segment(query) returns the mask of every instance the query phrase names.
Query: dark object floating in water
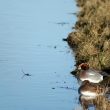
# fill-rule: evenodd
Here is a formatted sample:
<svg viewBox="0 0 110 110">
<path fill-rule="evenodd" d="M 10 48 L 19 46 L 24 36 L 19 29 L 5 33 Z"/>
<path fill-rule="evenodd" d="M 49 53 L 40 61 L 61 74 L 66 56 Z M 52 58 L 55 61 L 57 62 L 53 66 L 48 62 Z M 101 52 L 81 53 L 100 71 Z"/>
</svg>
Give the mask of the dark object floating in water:
<svg viewBox="0 0 110 110">
<path fill-rule="evenodd" d="M 58 46 L 54 46 L 54 49 L 58 48 L 56 47 Z"/>
<path fill-rule="evenodd" d="M 69 13 L 67 14 L 77 15 L 77 13 Z"/>
<path fill-rule="evenodd" d="M 27 73 L 24 72 L 22 68 L 22 73 L 25 74 L 21 77 L 23 80 L 24 76 L 33 76 L 31 74 Z"/>
<path fill-rule="evenodd" d="M 67 41 L 67 38 L 64 38 L 61 40 L 66 41 Z"/>
<path fill-rule="evenodd" d="M 60 88 L 69 89 L 74 89 L 72 88 L 67 87 L 69 86 L 63 87 L 61 86 Z"/>
<path fill-rule="evenodd" d="M 68 87 L 69 86 L 64 87 L 62 86 L 58 88 L 60 88 L 70 90 L 78 90 L 76 88 Z"/>
<path fill-rule="evenodd" d="M 53 86 L 52 89 L 55 89 Z"/>
<path fill-rule="evenodd" d="M 59 83 L 57 80 L 56 83 Z"/>
<path fill-rule="evenodd" d="M 58 23 L 54 23 L 62 26 L 69 24 L 68 22 L 56 22 Z"/>
</svg>

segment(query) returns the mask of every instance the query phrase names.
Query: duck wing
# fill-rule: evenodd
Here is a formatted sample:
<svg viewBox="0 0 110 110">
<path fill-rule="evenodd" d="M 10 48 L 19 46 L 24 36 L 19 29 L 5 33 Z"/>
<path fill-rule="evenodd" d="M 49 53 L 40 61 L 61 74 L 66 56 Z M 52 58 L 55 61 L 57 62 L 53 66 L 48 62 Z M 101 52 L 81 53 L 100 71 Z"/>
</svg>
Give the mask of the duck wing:
<svg viewBox="0 0 110 110">
<path fill-rule="evenodd" d="M 94 76 L 101 75 L 100 73 L 101 72 L 93 69 L 90 69 L 85 72 L 90 76 Z"/>
<path fill-rule="evenodd" d="M 89 69 L 88 71 L 90 75 L 94 75 L 99 74 L 103 76 L 110 76 L 109 74 L 103 71 L 101 71 L 93 69 Z"/>
</svg>

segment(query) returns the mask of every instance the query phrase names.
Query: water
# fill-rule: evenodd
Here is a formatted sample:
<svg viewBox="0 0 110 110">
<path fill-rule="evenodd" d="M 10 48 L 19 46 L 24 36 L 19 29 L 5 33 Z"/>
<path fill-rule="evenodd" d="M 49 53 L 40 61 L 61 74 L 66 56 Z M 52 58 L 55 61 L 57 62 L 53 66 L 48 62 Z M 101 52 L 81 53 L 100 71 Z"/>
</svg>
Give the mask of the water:
<svg viewBox="0 0 110 110">
<path fill-rule="evenodd" d="M 78 101 L 77 84 L 77 80 L 70 75 L 70 71 L 74 68 L 75 61 L 73 55 L 72 55 L 68 46 L 62 39 L 67 37 L 68 33 L 72 31 L 71 28 L 74 24 L 76 20 L 76 17 L 68 13 L 76 12 L 77 8 L 76 9 L 75 1 L 69 0 L 45 0 L 47 1 L 41 0 L 4 0 L 0 2 L 0 110 L 45 110 L 43 109 L 50 110 L 73 110 L 77 105 Z M 75 88 L 73 89 L 66 89 L 65 87 Z M 62 22 L 66 22 L 63 26 Z M 29 76 L 23 75 L 28 74 Z"/>
</svg>

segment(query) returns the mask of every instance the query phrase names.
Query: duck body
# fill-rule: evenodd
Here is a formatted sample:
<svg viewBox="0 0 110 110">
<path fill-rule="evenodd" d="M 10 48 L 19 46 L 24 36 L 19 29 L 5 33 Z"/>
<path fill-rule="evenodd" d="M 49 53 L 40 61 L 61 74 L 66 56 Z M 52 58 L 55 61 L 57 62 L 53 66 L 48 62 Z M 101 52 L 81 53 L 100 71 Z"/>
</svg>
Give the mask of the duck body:
<svg viewBox="0 0 110 110">
<path fill-rule="evenodd" d="M 93 69 L 89 69 L 87 70 L 81 70 L 79 73 L 79 78 L 82 82 L 83 81 L 87 80 L 93 83 L 98 83 L 102 81 L 103 79 L 103 75 L 100 74 L 100 72 Z"/>
<path fill-rule="evenodd" d="M 105 73 L 101 71 L 100 71 L 90 68 L 89 69 L 89 65 L 85 63 L 83 63 L 79 65 L 78 70 L 79 70 L 78 74 L 78 78 L 82 81 L 88 80 L 89 81 L 93 83 L 98 83 L 102 81 L 103 79 L 103 75 L 101 75 Z"/>
</svg>

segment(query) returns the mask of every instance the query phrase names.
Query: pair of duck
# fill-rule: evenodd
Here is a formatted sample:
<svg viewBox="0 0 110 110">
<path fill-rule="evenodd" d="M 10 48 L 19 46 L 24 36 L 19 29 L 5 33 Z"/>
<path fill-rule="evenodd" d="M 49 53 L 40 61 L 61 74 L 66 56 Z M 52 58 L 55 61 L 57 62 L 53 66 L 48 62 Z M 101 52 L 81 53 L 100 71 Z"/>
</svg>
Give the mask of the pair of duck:
<svg viewBox="0 0 110 110">
<path fill-rule="evenodd" d="M 109 91 L 107 87 L 103 85 L 99 84 L 102 80 L 103 82 L 104 76 L 107 76 L 107 73 L 100 71 L 90 68 L 88 64 L 87 63 L 83 63 L 78 66 L 79 74 L 78 72 L 78 77 L 82 82 L 82 84 L 79 89 L 80 94 L 88 97 L 95 97 L 99 95 L 103 95 L 107 92 Z"/>
</svg>

